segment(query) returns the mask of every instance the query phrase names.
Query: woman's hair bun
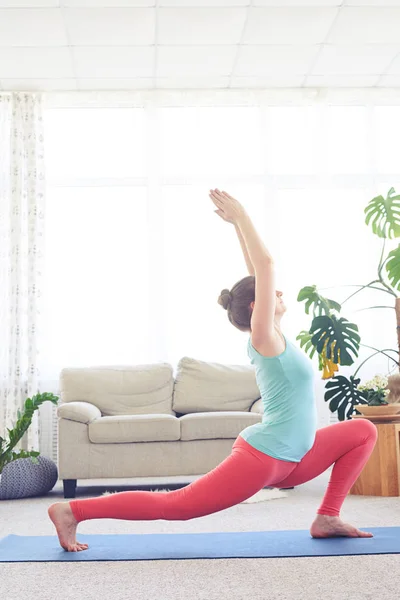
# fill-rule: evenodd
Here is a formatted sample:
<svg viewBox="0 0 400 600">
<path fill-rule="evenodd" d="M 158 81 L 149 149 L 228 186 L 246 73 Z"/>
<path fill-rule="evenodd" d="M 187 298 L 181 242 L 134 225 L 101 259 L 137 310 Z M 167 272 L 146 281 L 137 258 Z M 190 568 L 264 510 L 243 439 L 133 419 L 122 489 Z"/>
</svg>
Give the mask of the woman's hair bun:
<svg viewBox="0 0 400 600">
<path fill-rule="evenodd" d="M 232 296 L 229 290 L 227 289 L 223 289 L 218 299 L 218 303 L 227 311 L 230 307 L 232 300 Z"/>
</svg>

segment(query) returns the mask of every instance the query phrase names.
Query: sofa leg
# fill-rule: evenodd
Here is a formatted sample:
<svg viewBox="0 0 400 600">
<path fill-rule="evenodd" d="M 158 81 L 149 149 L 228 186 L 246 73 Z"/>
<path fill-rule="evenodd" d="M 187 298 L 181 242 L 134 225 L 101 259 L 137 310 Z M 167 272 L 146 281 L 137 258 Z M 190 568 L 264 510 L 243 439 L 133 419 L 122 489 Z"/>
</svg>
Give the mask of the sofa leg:
<svg viewBox="0 0 400 600">
<path fill-rule="evenodd" d="M 63 481 L 64 498 L 75 498 L 76 496 L 76 490 L 77 480 L 75 479 L 67 479 Z"/>
</svg>

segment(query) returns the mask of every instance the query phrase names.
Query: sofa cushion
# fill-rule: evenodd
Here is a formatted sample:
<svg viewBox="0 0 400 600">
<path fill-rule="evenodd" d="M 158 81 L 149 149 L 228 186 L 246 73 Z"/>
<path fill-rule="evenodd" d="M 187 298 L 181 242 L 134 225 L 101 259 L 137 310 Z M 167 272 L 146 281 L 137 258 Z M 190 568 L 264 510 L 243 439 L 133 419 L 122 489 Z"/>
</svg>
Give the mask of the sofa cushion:
<svg viewBox="0 0 400 600">
<path fill-rule="evenodd" d="M 181 428 L 181 441 L 216 439 L 230 438 L 235 439 L 243 429 L 256 423 L 261 422 L 262 417 L 258 414 L 235 411 L 229 412 L 209 412 L 185 415 L 179 419 Z"/>
<path fill-rule="evenodd" d="M 152 365 L 78 368 L 66 368 L 62 370 L 60 377 L 61 402 L 88 402 L 98 407 L 104 416 L 152 414 L 172 414 L 173 372 L 171 365 L 163 363 Z"/>
<path fill-rule="evenodd" d="M 179 419 L 172 415 L 156 414 L 151 415 L 126 415 L 102 417 L 90 423 L 88 428 L 89 438 L 92 443 L 121 443 L 144 442 L 176 441 L 180 439 L 180 428 Z"/>
<path fill-rule="evenodd" d="M 198 412 L 221 411 L 248 411 L 256 399 L 260 398 L 260 393 L 256 381 L 254 367 L 245 365 L 229 365 L 206 362 L 190 358 L 184 357 L 178 363 L 173 396 L 173 411 L 183 414 Z"/>
</svg>

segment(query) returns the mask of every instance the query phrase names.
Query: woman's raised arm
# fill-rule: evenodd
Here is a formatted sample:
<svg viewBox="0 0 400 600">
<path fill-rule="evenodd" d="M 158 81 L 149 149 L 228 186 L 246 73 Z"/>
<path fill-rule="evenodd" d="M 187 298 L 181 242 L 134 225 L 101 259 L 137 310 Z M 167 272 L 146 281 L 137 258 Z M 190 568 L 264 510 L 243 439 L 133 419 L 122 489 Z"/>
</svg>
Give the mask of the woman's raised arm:
<svg viewBox="0 0 400 600">
<path fill-rule="evenodd" d="M 209 195 L 226 220 L 233 222 L 239 229 L 244 241 L 255 276 L 255 301 L 251 319 L 252 343 L 261 345 L 275 337 L 275 324 L 276 292 L 275 287 L 274 264 L 272 257 L 258 233 L 251 219 L 241 204 L 225 192 L 214 190 Z"/>
</svg>

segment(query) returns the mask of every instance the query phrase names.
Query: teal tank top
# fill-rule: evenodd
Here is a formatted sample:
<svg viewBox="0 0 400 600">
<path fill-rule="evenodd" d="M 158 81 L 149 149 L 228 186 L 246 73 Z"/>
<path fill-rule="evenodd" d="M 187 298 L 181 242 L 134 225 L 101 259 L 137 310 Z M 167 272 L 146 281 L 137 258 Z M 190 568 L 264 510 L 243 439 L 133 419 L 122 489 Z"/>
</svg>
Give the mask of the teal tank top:
<svg viewBox="0 0 400 600">
<path fill-rule="evenodd" d="M 313 445 L 317 426 L 317 416 L 314 392 L 314 372 L 310 359 L 299 349 L 285 337 L 286 345 L 284 352 L 275 357 L 264 357 L 254 348 L 249 337 L 247 352 L 251 362 L 255 367 L 256 380 L 260 391 L 263 407 L 262 421 L 243 430 L 239 435 L 256 449 L 276 459 L 292 462 L 299 462 Z"/>
</svg>

